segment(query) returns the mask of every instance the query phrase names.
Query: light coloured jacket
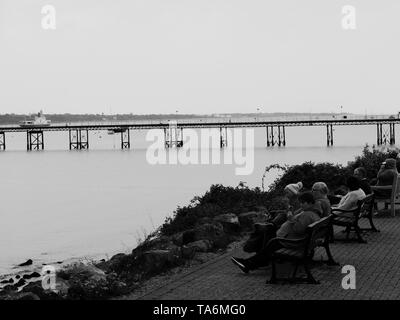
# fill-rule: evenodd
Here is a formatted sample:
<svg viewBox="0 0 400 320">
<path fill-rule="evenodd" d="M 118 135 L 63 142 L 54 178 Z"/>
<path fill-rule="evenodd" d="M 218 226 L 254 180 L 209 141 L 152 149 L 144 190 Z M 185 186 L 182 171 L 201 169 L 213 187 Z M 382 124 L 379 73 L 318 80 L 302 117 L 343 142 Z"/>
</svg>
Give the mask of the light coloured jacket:
<svg viewBox="0 0 400 320">
<path fill-rule="evenodd" d="M 337 209 L 346 210 L 353 210 L 357 208 L 357 202 L 360 200 L 364 199 L 366 196 L 364 192 L 360 187 L 358 190 L 351 191 L 346 194 L 340 201 L 337 207 Z"/>
</svg>

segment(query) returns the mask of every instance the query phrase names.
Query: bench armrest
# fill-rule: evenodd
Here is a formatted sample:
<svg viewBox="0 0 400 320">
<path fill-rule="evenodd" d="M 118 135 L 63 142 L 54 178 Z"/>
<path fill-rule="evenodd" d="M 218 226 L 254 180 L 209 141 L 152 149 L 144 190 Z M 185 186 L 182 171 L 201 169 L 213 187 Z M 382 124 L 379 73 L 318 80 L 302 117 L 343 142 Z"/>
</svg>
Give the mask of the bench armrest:
<svg viewBox="0 0 400 320">
<path fill-rule="evenodd" d="M 306 237 L 299 238 L 295 239 L 292 239 L 280 237 L 275 237 L 274 239 L 278 240 L 282 240 L 290 242 L 297 242 L 302 241 L 306 239 Z"/>
<path fill-rule="evenodd" d="M 346 210 L 340 209 L 333 207 L 331 207 L 331 212 L 334 216 L 336 214 L 333 212 L 349 213 L 353 213 L 357 211 L 357 209 L 350 210 Z"/>
<path fill-rule="evenodd" d="M 371 186 L 371 190 L 392 190 L 392 185 L 387 185 L 389 186 Z"/>
<path fill-rule="evenodd" d="M 276 237 L 276 238 L 271 239 L 271 241 L 274 240 L 281 242 L 283 244 L 292 244 L 290 245 L 300 244 L 306 240 L 308 238 L 306 237 L 295 239 L 289 239 L 280 237 Z"/>
<path fill-rule="evenodd" d="M 344 213 L 351 214 L 356 218 L 360 214 L 358 210 L 359 209 L 349 210 L 336 209 L 334 210 L 332 209 L 331 213 L 333 217 L 333 220 L 336 217 L 340 218 L 341 217 L 340 213 Z"/>
</svg>

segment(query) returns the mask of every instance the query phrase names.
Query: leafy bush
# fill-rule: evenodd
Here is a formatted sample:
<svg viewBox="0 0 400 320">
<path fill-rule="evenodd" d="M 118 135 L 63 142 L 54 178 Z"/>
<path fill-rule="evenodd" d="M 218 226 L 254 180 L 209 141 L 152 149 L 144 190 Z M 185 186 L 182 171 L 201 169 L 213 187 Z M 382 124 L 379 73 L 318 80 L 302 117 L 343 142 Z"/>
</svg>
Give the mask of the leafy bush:
<svg viewBox="0 0 400 320">
<path fill-rule="evenodd" d="M 318 181 L 325 182 L 331 192 L 341 189 L 345 183 L 346 178 L 353 174 L 354 169 L 361 166 L 366 168 L 369 179 L 375 178 L 380 167 L 381 162 L 388 158 L 396 158 L 399 153 L 399 149 L 390 148 L 380 149 L 366 145 L 361 155 L 356 157 L 354 161 L 350 162 L 345 166 L 325 162 L 323 163 L 305 162 L 301 164 L 292 166 L 276 164 L 266 167 L 263 177 L 262 190 L 260 188 L 250 189 L 242 183 L 235 187 L 226 187 L 218 184 L 210 186 L 210 190 L 200 197 L 194 197 L 189 206 L 178 207 L 173 216 L 166 219 L 160 230 L 163 235 L 170 235 L 193 228 L 198 223 L 201 218 L 211 218 L 223 213 L 233 213 L 237 214 L 252 210 L 257 206 L 264 206 L 271 210 L 282 209 L 286 205 L 281 199 L 283 193 L 284 187 L 289 184 L 301 181 L 305 190 L 310 190 L 313 184 Z M 271 184 L 266 192 L 264 192 L 264 179 L 266 175 L 271 169 L 280 169 L 283 173 Z M 400 172 L 400 163 L 398 159 L 397 165 Z"/>
<path fill-rule="evenodd" d="M 397 157 L 400 151 L 398 148 L 393 148 L 379 149 L 374 146 L 371 148 L 367 145 L 363 148 L 362 155 L 356 157 L 354 161 L 353 161 L 348 164 L 348 168 L 350 172 L 353 172 L 355 168 L 359 167 L 363 167 L 366 169 L 368 178 L 371 179 L 376 178 L 378 172 L 382 162 L 386 159 L 390 158 L 397 159 L 397 168 L 399 172 L 400 166 L 399 160 Z"/>
<path fill-rule="evenodd" d="M 161 233 L 165 235 L 170 235 L 193 228 L 199 221 L 199 219 L 207 217 L 211 218 L 224 213 L 233 213 L 237 214 L 242 212 L 251 210 L 256 206 L 262 206 L 266 204 L 266 194 L 259 189 L 260 188 L 250 189 L 242 183 L 235 187 L 227 187 L 220 185 L 212 185 L 209 190 L 201 197 L 194 197 L 189 206 L 179 207 L 174 213 L 174 217 L 168 217 L 161 228 Z"/>
<path fill-rule="evenodd" d="M 340 165 L 337 165 L 329 163 L 320 163 L 316 164 L 312 162 L 305 162 L 304 164 L 289 166 L 283 169 L 284 170 L 283 174 L 274 181 L 269 188 L 267 197 L 269 204 L 273 198 L 274 199 L 282 195 L 286 185 L 302 181 L 304 190 L 310 190 L 316 181 L 325 182 L 330 190 L 334 190 L 344 184 L 345 177 L 350 174 L 349 169 Z M 266 172 L 270 170 L 270 168 L 276 168 L 276 164 L 266 168 Z"/>
</svg>

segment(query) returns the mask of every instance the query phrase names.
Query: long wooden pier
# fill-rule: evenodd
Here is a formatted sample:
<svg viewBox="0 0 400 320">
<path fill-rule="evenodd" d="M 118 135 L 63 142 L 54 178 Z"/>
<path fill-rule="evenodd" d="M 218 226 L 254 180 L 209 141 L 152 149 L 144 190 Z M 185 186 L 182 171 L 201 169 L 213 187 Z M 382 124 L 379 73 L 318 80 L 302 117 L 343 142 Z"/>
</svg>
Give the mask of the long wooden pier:
<svg viewBox="0 0 400 320">
<path fill-rule="evenodd" d="M 315 126 L 326 127 L 326 136 L 327 146 L 333 146 L 334 142 L 333 129 L 334 126 L 346 126 L 367 125 L 376 126 L 377 138 L 377 145 L 390 144 L 395 144 L 395 125 L 400 123 L 400 119 L 394 118 L 381 118 L 379 119 L 333 119 L 291 120 L 269 121 L 253 119 L 255 121 L 236 119 L 232 120 L 212 120 L 172 121 L 164 121 L 134 122 L 128 123 L 124 122 L 102 123 L 68 124 L 54 124 L 50 126 L 45 126 L 25 127 L 9 125 L 10 126 L 0 126 L 0 150 L 6 150 L 6 134 L 14 132 L 26 132 L 27 140 L 27 150 L 41 150 L 45 148 L 44 138 L 44 134 L 56 131 L 65 131 L 69 132 L 69 149 L 89 149 L 89 131 L 109 130 L 120 134 L 121 138 L 121 149 L 130 148 L 131 143 L 130 130 L 146 130 L 159 129 L 164 130 L 165 142 L 166 148 L 183 146 L 183 129 L 220 128 L 221 148 L 227 146 L 226 133 L 227 128 L 253 128 L 266 127 L 266 147 L 286 146 L 286 127 Z"/>
</svg>

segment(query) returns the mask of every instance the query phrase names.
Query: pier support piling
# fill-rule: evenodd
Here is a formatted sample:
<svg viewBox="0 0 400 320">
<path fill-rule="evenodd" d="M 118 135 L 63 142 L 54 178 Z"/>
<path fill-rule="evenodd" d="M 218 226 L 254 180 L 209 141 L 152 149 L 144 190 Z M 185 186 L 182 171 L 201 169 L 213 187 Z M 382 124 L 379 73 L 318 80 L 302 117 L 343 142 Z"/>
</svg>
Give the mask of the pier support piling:
<svg viewBox="0 0 400 320">
<path fill-rule="evenodd" d="M 28 151 L 37 150 L 44 150 L 44 136 L 43 131 L 39 130 L 40 131 L 33 130 L 29 130 L 31 131 L 27 131 L 27 149 Z"/>
<path fill-rule="evenodd" d="M 328 124 L 327 126 L 326 124 L 327 132 L 327 146 L 330 147 L 328 146 L 333 146 L 333 126 L 332 124 Z"/>
<path fill-rule="evenodd" d="M 379 123 L 378 125 L 377 123 L 377 146 L 385 144 L 395 145 L 395 123 L 389 123 L 389 127 L 387 128 L 384 127 L 383 124 Z"/>
<path fill-rule="evenodd" d="M 0 150 L 5 150 L 6 148 L 5 136 L 5 132 L 0 132 Z"/>
<path fill-rule="evenodd" d="M 382 124 L 377 124 L 377 143 L 378 147 L 380 145 L 382 145 Z"/>
<path fill-rule="evenodd" d="M 283 125 L 279 125 L 276 127 L 272 126 L 268 126 L 266 127 L 267 139 L 267 147 L 273 146 L 275 145 L 282 146 L 286 146 L 286 141 L 285 126 Z"/>
<path fill-rule="evenodd" d="M 271 134 L 274 134 L 272 133 L 271 132 L 272 128 L 271 128 L 268 126 L 266 126 L 267 143 L 267 147 L 273 146 L 271 144 L 273 139 L 271 139 Z"/>
<path fill-rule="evenodd" d="M 121 149 L 129 149 L 130 147 L 130 130 L 128 129 L 121 131 Z"/>
<path fill-rule="evenodd" d="M 393 123 L 391 123 L 389 124 L 390 128 L 390 145 L 394 145 L 395 143 L 395 124 Z"/>
<path fill-rule="evenodd" d="M 69 149 L 72 150 L 72 149 L 76 150 L 89 149 L 89 137 L 88 130 L 82 129 L 78 129 L 74 130 L 69 130 Z"/>
<path fill-rule="evenodd" d="M 228 146 L 228 142 L 227 138 L 228 140 L 227 131 L 227 127 L 220 127 L 220 148 L 223 148 Z"/>
<path fill-rule="evenodd" d="M 179 148 L 183 146 L 183 128 L 179 128 L 175 125 L 170 125 L 168 128 L 164 128 L 165 148 L 170 148 L 175 147 Z"/>
</svg>

